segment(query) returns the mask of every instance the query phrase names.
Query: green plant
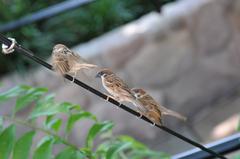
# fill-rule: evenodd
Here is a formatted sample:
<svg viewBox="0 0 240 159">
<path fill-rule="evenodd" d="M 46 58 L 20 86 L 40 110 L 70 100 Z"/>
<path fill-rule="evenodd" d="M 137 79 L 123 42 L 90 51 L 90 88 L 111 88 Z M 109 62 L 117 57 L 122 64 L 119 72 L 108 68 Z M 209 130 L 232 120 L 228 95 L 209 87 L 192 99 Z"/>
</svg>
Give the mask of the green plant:
<svg viewBox="0 0 240 159">
<path fill-rule="evenodd" d="M 45 94 L 49 91 L 45 88 L 35 88 L 25 85 L 18 86 L 0 94 L 0 103 L 7 101 L 13 98 L 16 98 L 16 103 L 11 115 L 0 115 L 0 159 L 7 159 L 11 156 L 12 159 L 26 159 L 31 157 L 34 159 L 48 159 L 52 158 L 59 159 L 79 159 L 83 158 L 96 159 L 100 158 L 103 159 L 111 159 L 120 158 L 124 159 L 129 158 L 133 159 L 152 158 L 169 158 L 169 156 L 164 153 L 155 152 L 149 149 L 143 144 L 128 136 L 123 135 L 119 136 L 116 136 L 112 134 L 113 123 L 109 121 L 102 122 L 97 120 L 96 116 L 95 116 L 89 112 L 84 111 L 80 106 L 66 102 L 58 103 L 54 100 L 54 94 Z M 91 120 L 93 124 L 89 130 L 85 140 L 85 144 L 83 146 L 79 147 L 73 144 L 69 140 L 69 136 L 74 126 L 79 121 L 84 119 Z M 18 128 L 16 128 L 16 125 L 26 127 L 30 129 L 17 138 L 16 136 Z M 17 113 L 24 110 L 32 110 L 24 117 L 20 118 L 16 117 Z M 62 148 L 57 151 L 52 152 L 60 144 Z M 100 141 L 97 145 L 95 141 L 96 137 L 100 137 Z M 34 138 L 38 135 L 44 133 L 41 139 Z M 38 125 L 35 123 L 39 120 L 43 120 L 42 124 Z M 68 119 L 65 122 L 63 117 Z M 6 126 L 7 121 L 10 125 Z"/>
</svg>

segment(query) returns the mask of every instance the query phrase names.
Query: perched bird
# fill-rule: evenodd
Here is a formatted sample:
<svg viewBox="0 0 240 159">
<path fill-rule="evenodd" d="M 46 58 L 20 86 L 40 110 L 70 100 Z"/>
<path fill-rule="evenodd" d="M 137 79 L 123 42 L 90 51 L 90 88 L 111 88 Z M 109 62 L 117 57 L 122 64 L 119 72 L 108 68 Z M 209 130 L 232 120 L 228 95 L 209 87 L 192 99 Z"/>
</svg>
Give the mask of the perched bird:
<svg viewBox="0 0 240 159">
<path fill-rule="evenodd" d="M 162 106 L 155 101 L 150 95 L 146 93 L 143 89 L 134 88 L 130 90 L 135 93 L 134 94 L 136 98 L 142 106 L 143 107 L 145 108 L 145 111 L 142 112 L 145 116 L 149 118 L 153 123 L 158 123 L 156 124 L 162 125 L 162 116 L 165 115 L 173 116 L 184 121 L 186 120 L 186 117 L 185 117 L 178 113 L 174 111 L 168 109 Z"/>
<path fill-rule="evenodd" d="M 103 86 L 111 95 L 110 97 L 120 102 L 121 105 L 121 102 L 129 102 L 136 106 L 139 110 L 143 111 L 140 105 L 139 104 L 130 88 L 126 85 L 122 79 L 121 79 L 114 73 L 111 70 L 107 69 L 103 69 L 99 71 L 96 76 L 97 78 L 101 78 Z"/>
<path fill-rule="evenodd" d="M 53 69 L 60 74 L 63 75 L 68 74 L 66 73 L 73 74 L 73 82 L 77 74 L 77 72 L 82 69 L 90 69 L 95 68 L 98 66 L 96 65 L 87 63 L 82 57 L 77 54 L 76 54 L 71 50 L 69 48 L 62 44 L 58 44 L 53 47 L 52 56 L 52 61 Z"/>
</svg>

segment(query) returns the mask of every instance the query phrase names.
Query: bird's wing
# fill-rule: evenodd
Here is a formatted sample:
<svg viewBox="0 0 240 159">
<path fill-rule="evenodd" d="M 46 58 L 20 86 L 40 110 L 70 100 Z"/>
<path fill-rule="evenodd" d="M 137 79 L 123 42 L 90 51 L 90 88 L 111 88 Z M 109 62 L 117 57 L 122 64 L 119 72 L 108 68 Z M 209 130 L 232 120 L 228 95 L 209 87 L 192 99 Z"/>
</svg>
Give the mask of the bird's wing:
<svg viewBox="0 0 240 159">
<path fill-rule="evenodd" d="M 70 52 L 72 53 L 68 55 L 68 58 L 70 62 L 71 60 L 70 67 L 73 68 L 75 70 L 79 70 L 83 68 L 86 69 L 92 68 L 96 68 L 97 66 L 98 65 L 91 64 L 86 61 L 88 60 L 86 60 L 79 55 L 73 52 Z"/>
<path fill-rule="evenodd" d="M 66 55 L 59 53 L 54 53 L 56 54 L 52 54 L 52 60 L 53 70 L 54 70 L 62 75 L 67 73 L 69 70 L 70 69 L 68 63 Z"/>
<path fill-rule="evenodd" d="M 129 87 L 124 83 L 124 81 L 115 75 L 113 75 L 105 77 L 105 82 L 106 86 L 110 87 L 116 92 L 117 92 L 122 95 L 135 98 Z"/>
<path fill-rule="evenodd" d="M 91 69 L 99 67 L 98 66 L 93 64 L 85 63 L 76 63 L 74 67 L 75 70 L 86 69 Z"/>
<path fill-rule="evenodd" d="M 157 113 L 165 115 L 173 116 L 180 119 L 184 121 L 187 120 L 185 119 L 187 118 L 182 115 L 165 107 L 157 103 L 151 96 L 147 95 L 148 96 L 144 97 L 149 99 L 145 101 L 148 101 L 148 104 L 147 104 L 149 108 L 147 109 L 153 109 L 153 111 L 155 111 Z"/>
<path fill-rule="evenodd" d="M 187 120 L 187 118 L 179 113 L 172 110 L 166 108 L 160 105 L 159 104 L 159 108 L 162 112 L 162 114 L 172 116 L 182 120 L 185 121 Z"/>
<path fill-rule="evenodd" d="M 158 104 L 150 95 L 144 95 L 146 96 L 142 97 L 141 102 L 142 100 L 142 104 L 147 108 L 145 109 L 159 111 Z"/>
<path fill-rule="evenodd" d="M 146 114 L 146 115 L 151 121 L 160 125 L 162 125 L 162 119 L 161 116 L 162 118 L 161 114 L 158 113 L 154 111 L 148 111 Z"/>
<path fill-rule="evenodd" d="M 72 54 L 74 58 L 76 58 L 77 61 L 85 63 L 86 62 L 87 62 L 84 58 L 79 55 L 79 54 L 72 51 Z"/>
<path fill-rule="evenodd" d="M 67 61 L 65 60 L 58 60 L 54 61 L 53 65 L 53 69 L 58 72 L 62 75 L 68 73 L 70 69 Z"/>
</svg>

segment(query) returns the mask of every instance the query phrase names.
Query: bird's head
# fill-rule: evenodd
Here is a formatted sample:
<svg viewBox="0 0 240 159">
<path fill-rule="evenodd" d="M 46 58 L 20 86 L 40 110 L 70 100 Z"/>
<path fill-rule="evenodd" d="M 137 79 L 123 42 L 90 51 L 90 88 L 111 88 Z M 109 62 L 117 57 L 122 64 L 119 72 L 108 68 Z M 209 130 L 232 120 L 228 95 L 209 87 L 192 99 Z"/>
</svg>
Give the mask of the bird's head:
<svg viewBox="0 0 240 159">
<path fill-rule="evenodd" d="M 52 53 L 55 54 L 63 54 L 67 55 L 69 52 L 70 51 L 69 48 L 68 49 L 65 45 L 61 44 L 56 44 L 53 48 L 53 49 Z"/>
<path fill-rule="evenodd" d="M 139 88 L 132 88 L 131 90 L 134 94 L 135 98 L 140 98 L 144 96 L 145 94 L 146 96 L 146 93 L 143 89 Z"/>
<path fill-rule="evenodd" d="M 103 69 L 101 70 L 97 73 L 96 78 L 99 78 L 103 77 L 114 74 L 111 70 L 107 69 Z"/>
</svg>

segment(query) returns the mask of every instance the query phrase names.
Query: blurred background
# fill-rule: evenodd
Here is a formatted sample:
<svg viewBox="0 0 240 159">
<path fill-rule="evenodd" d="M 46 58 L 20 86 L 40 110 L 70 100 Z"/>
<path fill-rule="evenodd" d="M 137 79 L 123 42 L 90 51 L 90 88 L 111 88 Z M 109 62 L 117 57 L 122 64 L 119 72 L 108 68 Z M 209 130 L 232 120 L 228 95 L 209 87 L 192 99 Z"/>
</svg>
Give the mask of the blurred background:
<svg viewBox="0 0 240 159">
<path fill-rule="evenodd" d="M 31 50 L 39 56 L 48 59 L 51 54 L 52 47 L 59 42 L 73 48 L 78 53 L 90 61 L 102 67 L 109 67 L 121 77 L 131 87 L 138 87 L 146 89 L 155 99 L 163 105 L 188 117 L 188 121 L 184 123 L 170 117 L 165 117 L 164 122 L 168 127 L 186 136 L 202 143 L 206 143 L 217 140 L 236 133 L 239 119 L 240 105 L 240 69 L 240 0 L 198 0 L 161 1 L 162 9 L 161 13 L 156 12 L 156 7 L 149 0 L 101 0 L 73 9 L 52 17 L 45 18 L 39 21 L 11 30 L 1 30 L 5 24 L 53 5 L 63 2 L 59 0 L 42 1 L 20 0 L 0 0 L 0 31 L 8 36 L 16 38 L 19 44 Z M 67 101 L 79 104 L 102 120 L 111 120 L 117 123 L 113 133 L 131 135 L 155 150 L 159 150 L 171 154 L 175 154 L 192 148 L 190 145 L 142 121 L 104 101 L 77 86 L 65 81 L 59 76 L 16 54 L 5 56 L 0 54 L 0 73 L 2 86 L 0 92 L 19 84 L 26 84 L 36 86 L 47 86 L 51 92 L 57 93 L 57 101 Z M 105 92 L 101 85 L 100 81 L 93 79 L 95 72 L 89 72 L 87 78 L 85 74 L 79 74 L 79 79 L 98 89 Z M 71 139 L 80 146 L 84 133 L 84 128 L 89 125 L 85 123 L 82 127 L 76 127 Z M 8 113 L 12 108 L 0 107 L 1 113 Z M 14 101 L 5 105 L 14 105 Z"/>
</svg>

